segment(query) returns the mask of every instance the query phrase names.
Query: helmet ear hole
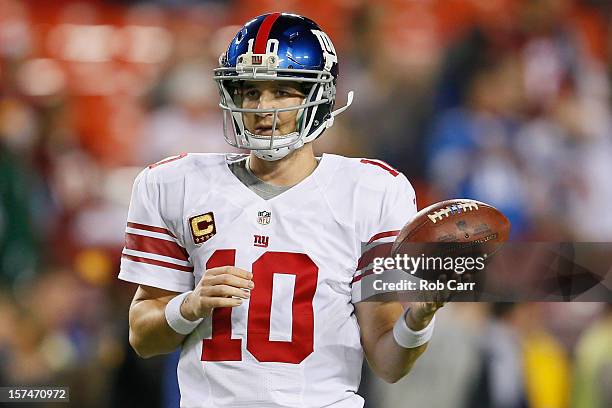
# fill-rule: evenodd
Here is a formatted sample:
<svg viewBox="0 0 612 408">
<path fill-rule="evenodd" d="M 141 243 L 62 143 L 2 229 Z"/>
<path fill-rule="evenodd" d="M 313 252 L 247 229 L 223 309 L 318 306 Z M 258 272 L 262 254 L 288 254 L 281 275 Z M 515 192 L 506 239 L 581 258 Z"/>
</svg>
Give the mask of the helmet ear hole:
<svg viewBox="0 0 612 408">
<path fill-rule="evenodd" d="M 242 106 L 242 93 L 241 91 L 244 81 L 229 80 L 225 80 L 222 84 L 235 106 L 238 107 Z"/>
<path fill-rule="evenodd" d="M 312 89 L 314 85 L 310 83 L 299 83 L 299 88 L 301 92 L 305 95 L 309 95 L 309 94 Z"/>
</svg>

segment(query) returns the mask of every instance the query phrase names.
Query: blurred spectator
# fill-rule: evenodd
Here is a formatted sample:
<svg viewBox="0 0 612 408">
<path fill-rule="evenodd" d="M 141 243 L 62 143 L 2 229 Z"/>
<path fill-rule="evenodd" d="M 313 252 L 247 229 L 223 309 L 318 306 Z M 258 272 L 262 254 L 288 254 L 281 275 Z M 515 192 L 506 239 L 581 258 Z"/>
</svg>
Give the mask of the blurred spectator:
<svg viewBox="0 0 612 408">
<path fill-rule="evenodd" d="M 479 364 L 481 364 L 479 374 L 476 378 L 475 387 L 472 395 L 469 399 L 469 408 L 487 408 L 491 407 L 502 408 L 525 408 L 529 407 L 526 394 L 523 360 L 521 355 L 520 340 L 516 325 L 520 316 L 520 307 L 509 303 L 492 304 L 492 320 L 482 335 Z"/>
<path fill-rule="evenodd" d="M 433 187 L 438 189 L 440 196 L 447 198 L 458 198 L 463 197 L 474 198 L 493 204 L 511 220 L 513 236 L 521 236 L 528 227 L 528 187 L 524 182 L 523 171 L 512 150 L 514 135 L 520 125 L 519 108 L 521 104 L 520 69 L 513 54 L 507 54 L 504 59 L 480 67 L 468 86 L 465 107 L 452 109 L 440 115 L 433 127 L 433 133 L 428 145 L 428 159 L 430 163 L 430 178 Z"/>
<path fill-rule="evenodd" d="M 486 305 L 475 303 L 458 303 L 447 305 L 437 313 L 436 333 L 430 342 L 426 353 L 418 359 L 410 373 L 396 384 L 390 385 L 372 375 L 367 378 L 371 407 L 414 407 L 445 408 L 449 407 L 462 408 L 474 408 L 468 400 L 470 387 L 479 369 L 479 344 L 483 335 L 482 331 L 486 316 Z"/>
<path fill-rule="evenodd" d="M 230 150 L 223 137 L 223 125 L 217 99 L 218 92 L 212 77 L 212 68 L 210 64 L 193 62 L 180 65 L 171 71 L 165 86 L 165 91 L 167 103 L 154 110 L 144 127 L 141 146 L 139 153 L 141 163 L 154 163 L 167 157 L 185 152 L 219 152 Z"/>
<path fill-rule="evenodd" d="M 563 348 L 542 326 L 538 304 L 524 304 L 496 303 L 491 306 L 492 319 L 481 339 L 480 361 L 482 365 L 468 406 L 476 408 L 480 407 L 513 408 L 568 408 L 569 390 L 569 365 Z"/>
<path fill-rule="evenodd" d="M 600 320 L 587 329 L 583 334 L 576 349 L 576 369 L 574 379 L 573 408 L 602 408 L 612 406 L 612 304 L 608 304 L 605 311 Z"/>
<path fill-rule="evenodd" d="M 38 253 L 37 238 L 44 238 L 36 235 L 37 226 L 31 223 L 33 206 L 35 201 L 34 194 L 35 179 L 28 158 L 33 147 L 35 135 L 35 123 L 33 110 L 17 99 L 12 98 L 0 99 L 0 283 L 13 283 L 17 280 L 27 280 L 34 275 Z"/>
<path fill-rule="evenodd" d="M 528 304 L 526 308 L 525 327 L 521 328 L 521 340 L 522 358 L 524 363 L 525 389 L 530 408 L 564 408 L 569 407 L 571 365 L 566 351 L 561 342 L 553 336 L 543 323 L 542 308 L 540 303 Z"/>
</svg>

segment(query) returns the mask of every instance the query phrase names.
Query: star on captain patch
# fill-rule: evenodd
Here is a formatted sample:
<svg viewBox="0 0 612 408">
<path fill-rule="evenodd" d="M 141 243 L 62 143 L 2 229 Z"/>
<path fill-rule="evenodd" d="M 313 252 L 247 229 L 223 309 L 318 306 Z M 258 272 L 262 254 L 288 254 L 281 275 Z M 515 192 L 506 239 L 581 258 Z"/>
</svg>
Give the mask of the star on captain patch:
<svg viewBox="0 0 612 408">
<path fill-rule="evenodd" d="M 258 214 L 257 218 L 257 222 L 262 225 L 267 225 L 270 223 L 271 219 L 271 212 L 267 211 L 263 210 L 265 211 L 259 211 Z"/>
</svg>

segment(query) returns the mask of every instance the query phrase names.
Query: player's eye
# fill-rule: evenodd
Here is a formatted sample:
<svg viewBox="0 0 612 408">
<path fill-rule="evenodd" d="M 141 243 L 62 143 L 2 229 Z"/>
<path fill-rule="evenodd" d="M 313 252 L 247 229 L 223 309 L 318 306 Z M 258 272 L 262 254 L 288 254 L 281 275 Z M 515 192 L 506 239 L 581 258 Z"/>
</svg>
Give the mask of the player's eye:
<svg viewBox="0 0 612 408">
<path fill-rule="evenodd" d="M 247 89 L 247 90 L 243 92 L 244 97 L 250 99 L 258 99 L 259 97 L 259 90 L 255 88 L 250 88 L 252 89 Z"/>
<path fill-rule="evenodd" d="M 276 92 L 276 97 L 284 98 L 292 96 L 292 93 L 286 90 L 282 89 L 277 89 Z"/>
</svg>

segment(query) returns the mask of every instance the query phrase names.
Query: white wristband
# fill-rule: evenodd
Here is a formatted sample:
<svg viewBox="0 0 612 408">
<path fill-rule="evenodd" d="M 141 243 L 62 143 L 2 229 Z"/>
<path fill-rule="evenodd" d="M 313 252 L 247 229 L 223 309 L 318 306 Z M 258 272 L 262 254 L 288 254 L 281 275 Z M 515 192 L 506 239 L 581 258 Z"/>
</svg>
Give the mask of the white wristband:
<svg viewBox="0 0 612 408">
<path fill-rule="evenodd" d="M 180 308 L 184 300 L 192 291 L 189 291 L 178 295 L 169 301 L 165 309 L 165 315 L 168 325 L 176 332 L 183 335 L 188 335 L 200 324 L 203 319 L 203 317 L 195 321 L 190 321 L 181 315 Z"/>
<path fill-rule="evenodd" d="M 404 348 L 413 348 L 418 347 L 428 342 L 432 338 L 434 327 L 435 315 L 431 320 L 429 324 L 423 329 L 418 331 L 414 331 L 407 326 L 406 317 L 410 309 L 407 309 L 400 317 L 395 324 L 393 330 L 393 336 L 397 344 Z"/>
</svg>

